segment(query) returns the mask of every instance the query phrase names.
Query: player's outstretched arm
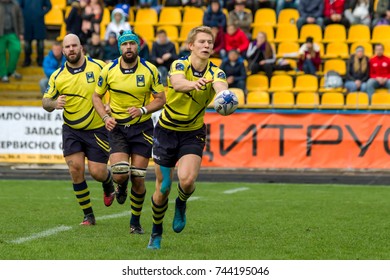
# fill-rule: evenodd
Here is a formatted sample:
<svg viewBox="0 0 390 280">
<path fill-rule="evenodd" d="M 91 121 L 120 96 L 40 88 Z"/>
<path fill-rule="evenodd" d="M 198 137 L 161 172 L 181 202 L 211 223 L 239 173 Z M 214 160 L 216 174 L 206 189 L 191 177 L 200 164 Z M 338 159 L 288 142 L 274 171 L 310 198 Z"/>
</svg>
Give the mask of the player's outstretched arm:
<svg viewBox="0 0 390 280">
<path fill-rule="evenodd" d="M 204 78 L 200 78 L 199 80 L 195 81 L 190 81 L 186 79 L 184 75 L 180 74 L 178 74 L 170 76 L 170 81 L 175 91 L 182 92 L 189 92 L 195 89 L 196 90 L 201 90 L 202 87 L 211 82 L 212 82 L 212 80 L 208 80 Z"/>
<path fill-rule="evenodd" d="M 227 90 L 228 88 L 228 84 L 220 81 L 218 81 L 214 83 L 213 86 L 214 89 L 216 93 L 218 93 L 224 90 Z"/>
<path fill-rule="evenodd" d="M 56 109 L 63 109 L 66 103 L 66 97 L 65 95 L 61 95 L 57 98 L 59 99 L 54 100 L 50 98 L 43 98 L 42 101 L 42 106 L 46 111 L 51 112 Z"/>
<path fill-rule="evenodd" d="M 107 112 L 107 110 L 104 105 L 102 100 L 102 96 L 99 95 L 95 92 L 92 96 L 92 100 L 94 108 L 102 119 L 105 124 L 106 129 L 110 131 L 115 127 L 116 123 L 115 119 L 110 116 Z"/>
</svg>

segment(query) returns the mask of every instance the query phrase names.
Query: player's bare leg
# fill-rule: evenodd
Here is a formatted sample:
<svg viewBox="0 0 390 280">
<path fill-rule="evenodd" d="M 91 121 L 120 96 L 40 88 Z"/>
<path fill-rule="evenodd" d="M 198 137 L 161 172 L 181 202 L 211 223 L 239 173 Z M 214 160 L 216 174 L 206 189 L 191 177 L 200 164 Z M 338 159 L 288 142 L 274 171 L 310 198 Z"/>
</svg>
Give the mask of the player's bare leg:
<svg viewBox="0 0 390 280">
<path fill-rule="evenodd" d="M 172 225 L 173 229 L 176 233 L 180 233 L 184 228 L 186 224 L 186 203 L 189 198 L 195 190 L 195 182 L 198 176 L 201 164 L 201 157 L 197 155 L 193 154 L 188 154 L 181 157 L 178 163 L 178 177 L 179 181 L 178 188 L 178 196 L 175 202 L 175 213 L 173 223 Z"/>
<path fill-rule="evenodd" d="M 102 183 L 103 191 L 103 197 L 104 203 L 107 207 L 111 206 L 113 201 L 115 198 L 115 191 L 113 183 L 113 179 L 111 173 L 107 168 L 107 164 L 98 162 L 90 161 L 88 161 L 88 166 L 89 172 L 93 178 L 97 181 Z"/>
</svg>

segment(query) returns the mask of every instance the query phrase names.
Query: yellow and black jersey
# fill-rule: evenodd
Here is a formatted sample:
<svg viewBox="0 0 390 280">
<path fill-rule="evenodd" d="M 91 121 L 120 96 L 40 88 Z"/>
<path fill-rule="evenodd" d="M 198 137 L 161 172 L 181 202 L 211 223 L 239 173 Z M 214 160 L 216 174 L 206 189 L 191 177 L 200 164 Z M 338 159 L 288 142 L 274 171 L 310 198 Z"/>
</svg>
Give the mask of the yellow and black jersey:
<svg viewBox="0 0 390 280">
<path fill-rule="evenodd" d="M 203 77 L 209 80 L 213 80 L 213 82 L 206 85 L 199 91 L 195 90 L 188 92 L 178 92 L 174 90 L 168 78 L 168 89 L 167 100 L 159 120 L 160 125 L 165 128 L 178 131 L 190 131 L 199 129 L 203 126 L 205 110 L 206 108 L 213 99 L 215 95 L 215 91 L 213 87 L 213 83 L 218 82 L 226 82 L 226 74 L 209 60 L 207 67 L 201 72 L 196 71 L 191 64 L 191 56 L 182 58 L 173 62 L 170 68 L 169 77 L 178 74 L 183 74 L 188 81 L 196 81 Z"/>
<path fill-rule="evenodd" d="M 85 57 L 85 62 L 80 68 L 71 68 L 66 63 L 60 68 L 55 71 L 50 77 L 48 87 L 44 95 L 44 98 L 56 99 L 61 95 L 66 95 L 66 104 L 64 108 L 63 115 L 64 123 L 75 129 L 91 130 L 104 126 L 103 121 L 94 108 L 92 101 L 92 96 L 94 92 L 97 80 L 101 71 L 105 64 L 103 61 L 93 59 L 89 57 Z"/>
<path fill-rule="evenodd" d="M 150 103 L 151 93 L 154 94 L 164 92 L 164 87 L 162 83 L 157 69 L 154 65 L 139 57 L 136 66 L 131 69 L 125 69 L 120 66 L 121 57 L 120 57 L 105 66 L 101 72 L 95 91 L 98 95 L 103 96 L 109 89 L 110 97 L 110 106 L 112 115 L 116 120 L 119 125 L 128 125 L 146 121 L 151 118 L 151 114 L 147 114 L 135 119 L 132 119 L 127 111 L 128 108 L 133 107 L 140 108 Z"/>
</svg>

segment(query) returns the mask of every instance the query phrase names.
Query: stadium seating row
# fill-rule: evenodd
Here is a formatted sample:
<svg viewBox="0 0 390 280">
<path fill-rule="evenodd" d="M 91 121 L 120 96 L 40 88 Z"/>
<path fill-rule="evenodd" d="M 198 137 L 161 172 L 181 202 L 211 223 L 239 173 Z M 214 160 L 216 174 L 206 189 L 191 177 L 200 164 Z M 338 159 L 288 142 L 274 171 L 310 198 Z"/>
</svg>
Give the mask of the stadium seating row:
<svg viewBox="0 0 390 280">
<path fill-rule="evenodd" d="M 390 110 L 390 94 L 383 92 L 374 93 L 370 104 L 368 95 L 364 92 L 352 92 L 347 94 L 346 96 L 340 92 L 326 92 L 320 95 L 318 92 L 300 92 L 295 96 L 293 92 L 287 91 L 274 92 L 272 95 L 268 92 L 264 91 L 251 91 L 247 94 L 246 103 L 244 93 L 241 89 L 235 88 L 230 88 L 237 95 L 239 102 L 239 108 L 290 109 L 333 109 L 342 110 L 346 109 L 351 110 L 365 109 L 378 110 Z"/>
</svg>

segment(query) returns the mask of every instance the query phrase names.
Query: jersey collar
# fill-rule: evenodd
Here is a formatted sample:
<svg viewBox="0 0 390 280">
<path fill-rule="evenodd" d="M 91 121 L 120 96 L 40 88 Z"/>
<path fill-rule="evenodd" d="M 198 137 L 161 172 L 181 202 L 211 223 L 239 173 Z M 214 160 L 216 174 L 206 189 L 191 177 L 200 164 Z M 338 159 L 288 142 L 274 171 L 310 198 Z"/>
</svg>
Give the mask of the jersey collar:
<svg viewBox="0 0 390 280">
<path fill-rule="evenodd" d="M 119 66 L 122 73 L 125 74 L 132 74 L 136 72 L 139 62 L 139 57 L 138 56 L 137 61 L 136 65 L 132 68 L 128 69 L 123 68 L 120 63 L 119 61 Z"/>
<path fill-rule="evenodd" d="M 67 70 L 72 74 L 76 74 L 80 73 L 84 71 L 86 67 L 87 60 L 86 58 L 82 66 L 77 68 L 73 68 L 71 67 L 66 63 Z"/>
</svg>

